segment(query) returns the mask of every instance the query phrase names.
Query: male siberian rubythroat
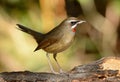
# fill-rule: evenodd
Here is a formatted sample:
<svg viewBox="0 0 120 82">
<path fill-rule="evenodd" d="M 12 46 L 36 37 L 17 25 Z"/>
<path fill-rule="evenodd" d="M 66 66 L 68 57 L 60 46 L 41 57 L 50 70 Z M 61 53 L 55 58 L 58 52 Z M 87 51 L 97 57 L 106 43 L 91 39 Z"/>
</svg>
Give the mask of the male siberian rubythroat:
<svg viewBox="0 0 120 82">
<path fill-rule="evenodd" d="M 53 57 L 57 64 L 60 70 L 61 73 L 62 71 L 62 70 L 56 58 L 57 54 L 58 53 L 63 51 L 69 47 L 74 39 L 76 29 L 75 31 L 75 29 L 77 26 L 78 25 L 84 22 L 86 21 L 84 21 L 74 17 L 70 17 L 66 19 L 52 30 L 49 32 L 45 34 L 43 34 L 39 32 L 37 32 L 26 27 L 22 25 L 18 24 L 17 25 L 21 31 L 25 32 L 33 36 L 36 41 L 38 44 L 37 48 L 33 51 L 36 51 L 40 49 L 42 49 L 47 52 L 46 55 L 47 56 L 49 65 L 52 72 L 55 73 L 55 72 L 52 66 L 48 53 L 53 53 Z"/>
</svg>

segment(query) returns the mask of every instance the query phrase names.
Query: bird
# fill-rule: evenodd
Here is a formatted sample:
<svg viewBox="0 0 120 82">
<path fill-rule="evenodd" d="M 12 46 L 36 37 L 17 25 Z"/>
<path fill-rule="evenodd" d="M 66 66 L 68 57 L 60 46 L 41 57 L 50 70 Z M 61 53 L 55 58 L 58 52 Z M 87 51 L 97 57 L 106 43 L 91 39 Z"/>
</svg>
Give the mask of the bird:
<svg viewBox="0 0 120 82">
<path fill-rule="evenodd" d="M 58 25 L 50 31 L 49 32 L 44 34 L 31 29 L 27 27 L 20 24 L 16 24 L 18 28 L 18 29 L 31 35 L 36 41 L 38 45 L 35 49 L 34 51 L 36 51 L 42 49 L 46 52 L 46 54 L 49 66 L 51 70 L 51 72 L 56 73 L 54 70 L 52 65 L 51 62 L 49 55 L 51 52 L 53 55 L 53 57 L 55 61 L 56 62 L 58 67 L 60 71 L 60 73 L 63 72 L 63 71 L 57 60 L 57 54 L 67 49 L 71 44 L 74 40 L 75 35 L 76 31 L 76 28 L 78 25 L 83 23 L 87 21 L 81 20 L 79 18 L 75 17 L 69 17 L 64 20 Z"/>
</svg>

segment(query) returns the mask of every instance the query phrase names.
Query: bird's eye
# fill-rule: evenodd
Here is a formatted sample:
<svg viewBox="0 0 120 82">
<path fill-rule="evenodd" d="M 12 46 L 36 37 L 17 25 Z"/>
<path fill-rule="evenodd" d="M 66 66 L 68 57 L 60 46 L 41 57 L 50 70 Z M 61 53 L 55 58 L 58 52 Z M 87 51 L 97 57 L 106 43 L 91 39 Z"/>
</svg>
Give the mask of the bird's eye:
<svg viewBox="0 0 120 82">
<path fill-rule="evenodd" d="M 80 21 L 72 21 L 71 23 L 72 27 L 74 25 L 78 22 Z"/>
</svg>

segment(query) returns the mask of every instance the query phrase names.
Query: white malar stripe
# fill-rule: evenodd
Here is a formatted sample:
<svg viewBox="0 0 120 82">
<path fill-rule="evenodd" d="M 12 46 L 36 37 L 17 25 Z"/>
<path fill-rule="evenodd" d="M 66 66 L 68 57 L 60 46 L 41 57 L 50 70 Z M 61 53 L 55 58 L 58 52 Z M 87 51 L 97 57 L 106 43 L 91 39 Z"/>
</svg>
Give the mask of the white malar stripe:
<svg viewBox="0 0 120 82">
<path fill-rule="evenodd" d="M 71 29 L 75 28 L 77 25 L 77 23 L 71 27 Z"/>
</svg>

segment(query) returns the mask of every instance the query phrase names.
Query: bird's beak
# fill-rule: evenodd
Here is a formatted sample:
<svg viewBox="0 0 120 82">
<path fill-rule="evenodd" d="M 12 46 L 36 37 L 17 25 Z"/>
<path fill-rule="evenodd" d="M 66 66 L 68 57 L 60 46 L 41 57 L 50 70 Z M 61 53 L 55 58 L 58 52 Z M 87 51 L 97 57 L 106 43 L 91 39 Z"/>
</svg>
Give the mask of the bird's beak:
<svg viewBox="0 0 120 82">
<path fill-rule="evenodd" d="M 77 23 L 79 24 L 87 22 L 85 21 L 81 21 L 79 22 Z"/>
<path fill-rule="evenodd" d="M 76 25 L 72 26 L 72 30 L 73 29 L 79 24 L 86 22 L 87 21 L 81 21 L 83 20 L 79 21 Z"/>
</svg>

